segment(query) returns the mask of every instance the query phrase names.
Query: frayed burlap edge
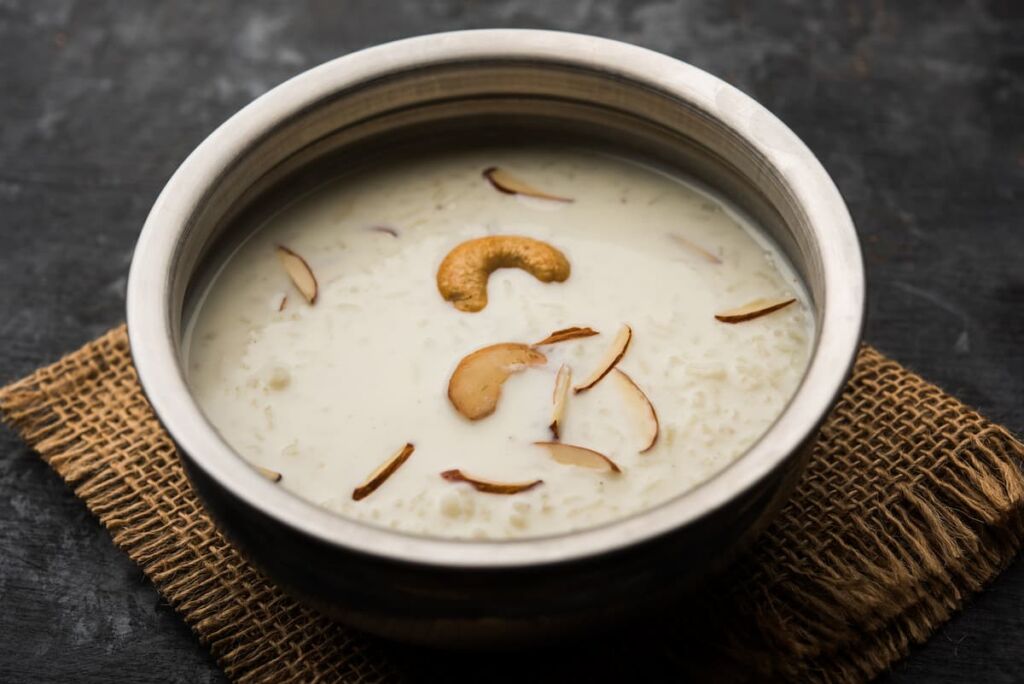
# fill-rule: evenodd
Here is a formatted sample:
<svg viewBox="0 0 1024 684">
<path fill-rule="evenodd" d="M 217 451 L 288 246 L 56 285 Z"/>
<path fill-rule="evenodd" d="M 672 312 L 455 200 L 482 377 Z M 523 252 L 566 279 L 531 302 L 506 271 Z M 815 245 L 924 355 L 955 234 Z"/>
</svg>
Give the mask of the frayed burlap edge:
<svg viewBox="0 0 1024 684">
<path fill-rule="evenodd" d="M 731 570 L 725 579 L 734 590 L 734 610 L 750 620 L 732 620 L 727 632 L 744 623 L 754 628 L 730 639 L 731 657 L 744 664 L 756 657 L 760 677 L 854 683 L 875 677 L 932 633 L 1015 557 L 1024 535 L 1024 446 L 1003 428 L 995 426 L 951 396 L 868 347 L 863 348 L 847 388 L 823 428 L 806 473 L 792 499 L 749 556 Z"/>
<path fill-rule="evenodd" d="M 243 682 L 382 682 L 398 678 L 386 659 L 377 653 L 368 638 L 336 625 L 299 604 L 266 581 L 219 534 L 194 495 L 171 444 L 144 401 L 132 367 L 123 325 L 50 366 L 0 391 L 0 413 L 68 484 L 110 532 L 115 543 L 138 564 L 173 608 L 180 613 L 212 653 L 229 678 Z"/>
<path fill-rule="evenodd" d="M 609 657 L 596 666 L 589 646 L 536 657 L 526 673 L 643 679 L 769 680 L 858 682 L 873 678 L 929 635 L 1015 556 L 1024 533 L 1024 445 L 956 400 L 871 348 L 864 348 L 846 391 L 825 425 L 797 493 L 753 549 L 702 594 L 710 599 L 690 603 L 654 624 L 608 644 Z M 229 677 L 238 681 L 391 681 L 407 673 L 440 680 L 456 673 L 437 666 L 451 660 L 397 651 L 330 622 L 298 604 L 264 580 L 218 533 L 191 491 L 172 446 L 144 400 L 131 364 L 123 326 L 48 367 L 0 391 L 0 410 L 21 435 L 64 478 L 210 649 Z"/>
</svg>

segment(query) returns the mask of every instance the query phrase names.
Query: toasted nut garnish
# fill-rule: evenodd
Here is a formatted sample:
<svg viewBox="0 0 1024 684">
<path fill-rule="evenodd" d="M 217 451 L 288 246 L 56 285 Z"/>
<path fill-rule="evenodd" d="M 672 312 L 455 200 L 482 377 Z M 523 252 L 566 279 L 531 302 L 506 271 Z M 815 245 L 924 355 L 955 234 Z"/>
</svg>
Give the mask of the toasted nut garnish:
<svg viewBox="0 0 1024 684">
<path fill-rule="evenodd" d="M 545 356 L 527 345 L 515 343 L 501 343 L 477 350 L 462 359 L 451 376 L 448 388 L 448 396 L 453 405 L 462 415 L 471 420 L 478 420 L 493 413 L 500 397 L 502 385 L 511 374 L 531 366 L 544 364 L 547 360 Z"/>
<path fill-rule="evenodd" d="M 369 475 L 364 482 L 353 490 L 352 500 L 359 501 L 373 493 L 379 487 L 405 463 L 414 451 L 414 444 L 407 443 Z"/>
<path fill-rule="evenodd" d="M 370 227 L 370 230 L 382 233 L 387 234 L 395 238 L 399 237 L 398 231 L 392 227 L 380 225 L 375 225 Z"/>
<path fill-rule="evenodd" d="M 727 323 L 737 323 L 755 319 L 781 309 L 795 302 L 796 298 L 786 298 L 766 299 L 762 298 L 750 302 L 742 306 L 714 315 L 717 320 Z"/>
<path fill-rule="evenodd" d="M 488 180 L 495 189 L 507 194 L 515 194 L 567 203 L 572 203 L 573 199 L 546 193 L 531 186 L 504 170 L 497 167 L 491 167 L 483 171 L 482 175 Z"/>
<path fill-rule="evenodd" d="M 463 482 L 471 485 L 478 491 L 486 493 L 510 495 L 529 490 L 543 483 L 543 480 L 538 479 L 529 482 L 515 483 L 506 483 L 493 481 L 468 475 L 457 469 L 441 472 L 441 477 L 451 482 Z"/>
<path fill-rule="evenodd" d="M 521 236 L 490 236 L 466 241 L 453 249 L 442 262 L 437 272 L 437 286 L 444 299 L 452 302 L 457 309 L 468 312 L 481 311 L 487 305 L 487 280 L 493 271 L 500 268 L 521 268 L 543 282 L 563 282 L 570 276 L 570 265 L 564 254 L 547 243 Z"/>
<path fill-rule="evenodd" d="M 568 397 L 568 393 L 571 382 L 571 368 L 567 365 L 562 365 L 557 372 L 553 394 L 553 400 L 552 419 L 549 427 L 555 440 L 559 440 L 559 432 Z"/>
<path fill-rule="evenodd" d="M 624 356 L 630 344 L 632 337 L 632 328 L 628 325 L 624 324 L 617 334 L 602 360 L 586 380 L 574 388 L 575 394 L 591 388 L 607 375 Z"/>
<path fill-rule="evenodd" d="M 536 442 L 533 444 L 546 448 L 553 459 L 558 463 L 615 473 L 621 473 L 619 466 L 606 456 L 594 450 L 585 447 L 557 442 Z"/>
<path fill-rule="evenodd" d="M 684 247 L 691 252 L 709 262 L 715 264 L 722 264 L 721 258 L 709 251 L 686 238 L 677 234 L 671 233 L 667 236 L 678 244 Z"/>
<path fill-rule="evenodd" d="M 304 258 L 285 246 L 278 246 L 276 250 L 280 260 L 293 283 L 308 302 L 313 305 L 316 301 L 318 292 L 317 280 Z"/>
<path fill-rule="evenodd" d="M 260 475 L 261 475 L 272 482 L 278 482 L 283 478 L 281 473 L 255 464 L 254 467 Z"/>
<path fill-rule="evenodd" d="M 630 376 L 619 368 L 615 368 L 613 373 L 618 379 L 625 398 L 632 411 L 637 417 L 638 422 L 643 432 L 644 443 L 639 453 L 645 453 L 652 449 L 657 441 L 660 429 L 658 418 L 652 402 L 649 398 Z"/>
<path fill-rule="evenodd" d="M 534 346 L 540 346 L 557 343 L 574 339 L 598 335 L 599 333 L 591 328 L 587 327 L 578 327 L 571 327 L 555 331 L 544 339 L 534 344 Z"/>
</svg>

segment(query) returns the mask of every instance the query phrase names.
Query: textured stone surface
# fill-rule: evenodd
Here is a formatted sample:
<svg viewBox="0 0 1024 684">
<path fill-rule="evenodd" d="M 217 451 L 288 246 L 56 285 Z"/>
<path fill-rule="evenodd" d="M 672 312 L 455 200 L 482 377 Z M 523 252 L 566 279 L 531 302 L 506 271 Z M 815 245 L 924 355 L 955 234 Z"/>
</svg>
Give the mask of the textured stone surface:
<svg viewBox="0 0 1024 684">
<path fill-rule="evenodd" d="M 148 209 L 173 169 L 204 136 L 246 102 L 300 70 L 355 49 L 400 37 L 449 29 L 504 26 L 564 29 L 623 39 L 680 57 L 729 80 L 773 110 L 803 138 L 837 180 L 862 234 L 871 283 L 868 340 L 1018 433 L 1024 432 L 1024 202 L 1024 5 L 1013 2 L 792 3 L 663 1 L 357 1 L 169 3 L 55 0 L 0 0 L 0 380 L 13 379 L 94 337 L 123 318 L 123 290 L 131 249 Z M 56 477 L 6 430 L 0 432 L 0 640 L 0 681 L 223 681 L 214 662 Z M 1018 681 L 1024 665 L 1024 562 L 1019 561 L 989 590 L 888 677 L 894 682 Z"/>
</svg>

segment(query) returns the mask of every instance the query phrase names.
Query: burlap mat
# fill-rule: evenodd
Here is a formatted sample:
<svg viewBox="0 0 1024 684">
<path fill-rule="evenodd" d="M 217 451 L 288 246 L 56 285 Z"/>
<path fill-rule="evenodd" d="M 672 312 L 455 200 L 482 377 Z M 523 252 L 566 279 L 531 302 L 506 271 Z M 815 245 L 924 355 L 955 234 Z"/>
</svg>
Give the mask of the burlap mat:
<svg viewBox="0 0 1024 684">
<path fill-rule="evenodd" d="M 1024 529 L 1024 445 L 964 405 L 869 347 L 862 350 L 852 380 L 821 433 L 809 468 L 794 498 L 749 554 L 697 598 L 680 601 L 656 621 L 628 626 L 581 644 L 559 644 L 543 652 L 496 655 L 456 655 L 386 644 L 332 623 L 301 606 L 263 579 L 217 532 L 191 490 L 173 448 L 144 399 L 131 364 L 125 329 L 121 326 L 56 363 L 0 391 L 0 411 L 80 497 L 210 649 L 230 679 L 241 681 L 545 680 L 576 681 L 783 680 L 853 682 L 873 678 L 925 638 L 971 595 L 997 574 L 1016 554 Z"/>
</svg>

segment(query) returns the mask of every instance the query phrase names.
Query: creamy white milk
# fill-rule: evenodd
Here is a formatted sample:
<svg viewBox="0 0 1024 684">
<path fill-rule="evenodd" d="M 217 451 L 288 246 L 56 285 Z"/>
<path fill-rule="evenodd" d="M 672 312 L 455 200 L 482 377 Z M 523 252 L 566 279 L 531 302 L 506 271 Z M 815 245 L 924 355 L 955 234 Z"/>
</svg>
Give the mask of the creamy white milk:
<svg viewBox="0 0 1024 684">
<path fill-rule="evenodd" d="M 638 512 L 696 486 L 737 458 L 768 428 L 794 392 L 807 362 L 814 326 L 805 292 L 787 264 L 744 218 L 703 189 L 641 165 L 586 150 L 502 148 L 423 156 L 335 180 L 278 212 L 228 259 L 202 298 L 186 339 L 188 380 L 207 418 L 244 459 L 283 474 L 278 485 L 339 514 L 407 532 L 461 538 L 501 538 L 533 536 L 586 527 Z M 437 268 L 448 252 L 468 239 L 489 235 L 521 235 L 541 240 L 561 250 L 571 263 L 571 275 L 564 283 L 543 283 L 521 269 L 501 269 L 490 275 L 487 307 L 476 313 L 460 312 L 437 291 Z M 637 419 L 610 375 L 589 391 L 569 397 L 560 439 L 599 451 L 619 465 L 620 475 L 556 463 L 534 440 L 549 440 L 553 383 L 560 364 L 570 364 L 575 381 L 590 373 L 624 322 L 633 328 L 632 344 L 619 364 L 648 395 L 659 417 L 660 435 L 654 447 L 645 454 Z M 540 348 L 549 361 L 510 376 L 493 415 L 475 422 L 460 416 L 447 397 L 448 380 L 460 359 L 476 349 L 500 342 L 533 342 L 567 326 L 591 326 L 602 334 Z M 281 244 L 304 257 L 319 282 L 317 301 L 310 306 L 293 285 L 274 251 Z M 439 473 L 454 468 L 490 480 L 520 482 L 541 479 L 544 484 L 514 495 L 489 494 L 443 479 Z M 537 188 L 575 200 L 567 203 L 499 193 L 480 173 L 496 165 Z M 759 298 L 790 296 L 799 301 L 772 314 L 737 324 L 720 323 L 713 315 Z M 412 456 L 371 495 L 354 502 L 352 490 L 407 441 L 416 445 Z M 680 236 L 721 258 L 716 264 L 671 236 Z"/>
</svg>

